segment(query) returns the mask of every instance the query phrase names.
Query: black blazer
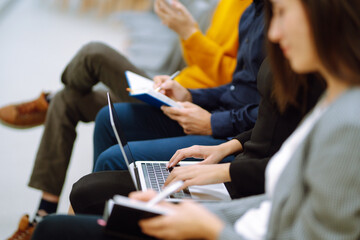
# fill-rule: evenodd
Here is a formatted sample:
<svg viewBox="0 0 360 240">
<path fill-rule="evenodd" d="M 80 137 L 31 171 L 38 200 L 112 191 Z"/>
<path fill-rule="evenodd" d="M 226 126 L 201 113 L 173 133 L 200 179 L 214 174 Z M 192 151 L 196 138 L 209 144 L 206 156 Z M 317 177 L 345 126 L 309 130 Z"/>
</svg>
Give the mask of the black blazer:
<svg viewBox="0 0 360 240">
<path fill-rule="evenodd" d="M 240 134 L 235 138 L 241 142 L 244 151 L 236 156 L 234 161 L 230 164 L 230 170 L 231 182 L 225 184 L 231 194 L 232 198 L 237 198 L 264 193 L 265 169 L 268 162 L 273 155 L 278 151 L 282 144 L 295 129 L 305 114 L 312 109 L 325 88 L 325 86 L 319 82 L 310 77 L 308 85 L 310 92 L 306 97 L 299 97 L 300 102 L 306 101 L 304 110 L 292 106 L 287 108 L 284 113 L 280 113 L 272 97 L 272 76 L 268 60 L 265 60 L 260 69 L 258 75 L 257 87 L 261 95 L 261 99 L 259 107 L 258 117 L 253 129 Z"/>
</svg>

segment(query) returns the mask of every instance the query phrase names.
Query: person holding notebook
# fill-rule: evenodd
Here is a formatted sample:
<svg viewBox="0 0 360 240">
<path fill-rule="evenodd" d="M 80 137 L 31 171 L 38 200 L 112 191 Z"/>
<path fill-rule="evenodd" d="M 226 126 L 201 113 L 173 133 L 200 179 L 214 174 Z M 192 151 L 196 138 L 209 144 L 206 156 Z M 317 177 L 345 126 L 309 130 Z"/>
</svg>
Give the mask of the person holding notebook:
<svg viewBox="0 0 360 240">
<path fill-rule="evenodd" d="M 162 207 L 167 207 L 174 211 L 172 215 L 150 218 L 139 222 L 142 231 L 150 236 L 162 239 L 320 239 L 359 239 L 360 235 L 359 223 L 360 219 L 359 185 L 360 151 L 358 144 L 360 140 L 360 107 L 358 103 L 360 99 L 360 50 L 359 41 L 360 17 L 356 13 L 360 11 L 360 2 L 351 0 L 313 1 L 300 0 L 266 0 L 268 7 L 268 35 L 271 42 L 269 49 L 271 62 L 273 64 L 275 85 L 279 87 L 274 91 L 279 107 L 286 105 L 288 100 L 292 98 L 291 91 L 298 86 L 305 74 L 317 72 L 326 82 L 326 91 L 317 104 L 283 145 L 279 152 L 271 159 L 266 171 L 266 194 L 225 203 L 205 204 L 203 206 L 189 201 L 176 205 L 162 202 Z M 102 228 L 97 221 L 100 217 L 80 216 L 53 216 L 42 222 L 34 235 L 34 240 L 51 239 L 78 239 L 82 237 L 89 239 L 112 239 L 102 232 Z M 138 192 L 129 196 L 135 199 L 147 201 L 155 196 L 153 192 Z"/>
<path fill-rule="evenodd" d="M 263 1 L 257 0 L 247 9 L 241 22 L 247 26 L 247 31 L 239 31 L 248 34 L 241 37 L 245 41 L 240 41 L 239 52 L 246 50 L 246 54 L 238 54 L 238 64 L 234 76 L 233 84 L 211 89 L 189 90 L 206 104 L 214 95 L 218 95 L 219 101 L 214 99 L 208 105 L 212 104 L 220 110 L 212 115 L 218 115 L 210 121 L 213 125 L 213 119 L 217 120 L 218 127 L 217 132 L 223 138 L 218 139 L 213 136 L 199 135 L 185 135 L 178 123 L 169 119 L 160 110 L 144 104 L 115 104 L 115 109 L 119 118 L 119 122 L 130 147 L 134 161 L 148 160 L 159 161 L 168 161 L 178 148 L 195 144 L 207 144 L 211 143 L 215 145 L 227 141 L 226 136 L 233 136 L 251 127 L 257 116 L 253 117 L 251 125 L 245 117 L 257 115 L 257 101 L 243 105 L 245 101 L 251 101 L 249 95 L 256 89 L 256 73 L 250 85 L 251 78 L 242 78 L 258 72 L 257 62 L 263 58 L 261 50 L 263 39 Z M 94 136 L 95 148 L 94 160 L 96 158 L 95 171 L 128 169 L 122 156 L 110 123 L 108 107 L 101 109 L 97 117 Z M 75 212 L 81 211 L 88 206 L 92 207 L 91 197 L 95 197 L 95 202 L 103 209 L 104 198 L 108 198 L 113 186 L 120 191 L 122 187 L 115 187 L 117 183 L 125 185 L 126 191 L 133 188 L 133 186 L 126 186 L 129 176 L 125 175 L 124 180 L 117 180 L 102 188 L 96 188 L 101 194 L 95 191 L 93 196 L 86 197 L 89 189 L 95 189 L 94 185 L 88 188 L 90 182 L 95 184 L 103 182 L 111 182 L 106 179 L 86 181 L 86 179 L 77 184 L 79 191 L 73 191 L 71 199 Z M 259 85 L 265 95 L 270 96 L 271 84 L 267 78 L 262 78 Z M 215 106 L 221 102 L 235 105 L 239 109 L 222 111 L 221 106 Z M 164 139 L 160 134 L 179 134 L 179 137 L 168 137 Z M 171 86 L 175 85 L 186 92 L 190 92 L 169 80 Z M 225 161 L 232 161 L 235 156 L 229 155 Z M 254 63 L 249 65 L 243 68 L 243 63 Z M 225 122 L 223 118 L 228 115 L 230 119 Z M 238 120 L 235 114 L 236 110 L 240 115 Z M 139 141 L 139 136 L 146 140 Z M 124 111 L 120 110 L 116 106 L 120 106 Z M 251 43 L 250 50 L 247 43 Z M 220 98 L 219 93 L 224 93 Z M 240 97 L 244 101 L 238 101 Z M 101 198 L 98 202 L 97 196 Z M 82 200 L 88 199 L 86 203 Z M 101 173 L 93 175 L 99 176 Z M 73 199 L 80 199 L 79 201 Z"/>
<path fill-rule="evenodd" d="M 239 26 L 240 37 L 237 58 L 237 65 L 233 74 L 232 83 L 213 88 L 186 89 L 177 82 L 169 80 L 168 76 L 159 76 L 155 78 L 155 88 L 160 86 L 165 94 L 174 100 L 179 102 L 183 108 L 161 106 L 161 110 L 146 104 L 130 103 L 121 103 L 115 104 L 115 109 L 119 117 L 120 125 L 124 130 L 124 134 L 132 150 L 134 159 L 138 161 L 143 160 L 168 161 L 177 149 L 191 146 L 195 144 L 204 145 L 216 145 L 224 142 L 242 132 L 251 129 L 256 121 L 260 97 L 256 84 L 256 77 L 260 66 L 265 57 L 264 46 L 263 0 L 255 0 L 247 9 L 242 16 Z M 128 169 L 121 154 L 109 122 L 108 108 L 106 107 L 98 112 L 95 124 L 94 137 L 94 171 Z M 230 157 L 224 161 L 230 161 L 234 158 Z"/>
</svg>

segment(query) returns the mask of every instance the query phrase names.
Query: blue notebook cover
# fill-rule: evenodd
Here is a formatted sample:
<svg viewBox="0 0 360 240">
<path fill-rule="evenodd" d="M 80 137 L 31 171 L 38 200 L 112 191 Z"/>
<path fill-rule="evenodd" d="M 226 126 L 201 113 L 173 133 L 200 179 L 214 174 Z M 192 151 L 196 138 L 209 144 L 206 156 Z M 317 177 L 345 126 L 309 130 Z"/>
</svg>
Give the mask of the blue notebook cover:
<svg viewBox="0 0 360 240">
<path fill-rule="evenodd" d="M 182 106 L 173 100 L 161 93 L 154 90 L 153 87 L 153 81 L 143 77 L 139 75 L 129 71 L 126 71 L 125 74 L 131 91 L 129 95 L 138 99 L 148 104 L 159 108 L 163 105 L 174 107 L 178 107 L 181 108 Z"/>
<path fill-rule="evenodd" d="M 168 103 L 164 102 L 159 99 L 152 96 L 147 93 L 143 93 L 139 94 L 130 94 L 130 96 L 134 97 L 148 104 L 159 108 L 164 105 L 169 106 L 171 106 Z"/>
</svg>

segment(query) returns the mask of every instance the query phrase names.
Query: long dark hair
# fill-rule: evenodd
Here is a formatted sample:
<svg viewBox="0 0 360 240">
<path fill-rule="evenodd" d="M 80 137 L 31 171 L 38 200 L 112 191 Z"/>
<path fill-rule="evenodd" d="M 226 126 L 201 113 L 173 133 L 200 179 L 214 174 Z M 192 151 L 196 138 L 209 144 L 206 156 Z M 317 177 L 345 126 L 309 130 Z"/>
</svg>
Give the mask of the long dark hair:
<svg viewBox="0 0 360 240">
<path fill-rule="evenodd" d="M 311 28 L 311 32 L 318 55 L 324 67 L 333 75 L 352 85 L 360 85 L 360 0 L 300 0 L 303 5 L 307 14 Z M 284 56 L 278 44 L 272 43 L 268 39 L 267 44 L 268 53 L 274 75 L 274 86 L 273 95 L 281 111 L 284 111 L 288 105 L 302 106 L 302 103 L 297 102 L 299 94 L 306 94 L 307 90 L 307 79 L 310 74 L 297 74 L 291 70 L 289 62 Z M 266 31 L 267 33 L 270 26 L 270 22 L 273 15 L 271 1 L 265 0 Z"/>
</svg>

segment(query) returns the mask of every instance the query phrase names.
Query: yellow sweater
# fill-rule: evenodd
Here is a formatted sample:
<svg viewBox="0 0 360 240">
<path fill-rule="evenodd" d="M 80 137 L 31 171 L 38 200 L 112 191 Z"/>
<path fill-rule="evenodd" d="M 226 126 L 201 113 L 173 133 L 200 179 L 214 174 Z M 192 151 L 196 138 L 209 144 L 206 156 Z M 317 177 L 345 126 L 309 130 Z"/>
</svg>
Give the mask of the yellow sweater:
<svg viewBox="0 0 360 240">
<path fill-rule="evenodd" d="M 231 82 L 233 72 L 236 66 L 236 58 L 238 47 L 238 26 L 240 18 L 245 9 L 252 3 L 252 0 L 221 0 L 218 5 L 214 13 L 210 26 L 205 35 L 198 31 L 194 33 L 191 37 L 186 40 L 182 40 L 183 55 L 188 66 L 182 70 L 179 76 L 174 79 L 187 88 L 199 88 L 214 87 Z"/>
</svg>

